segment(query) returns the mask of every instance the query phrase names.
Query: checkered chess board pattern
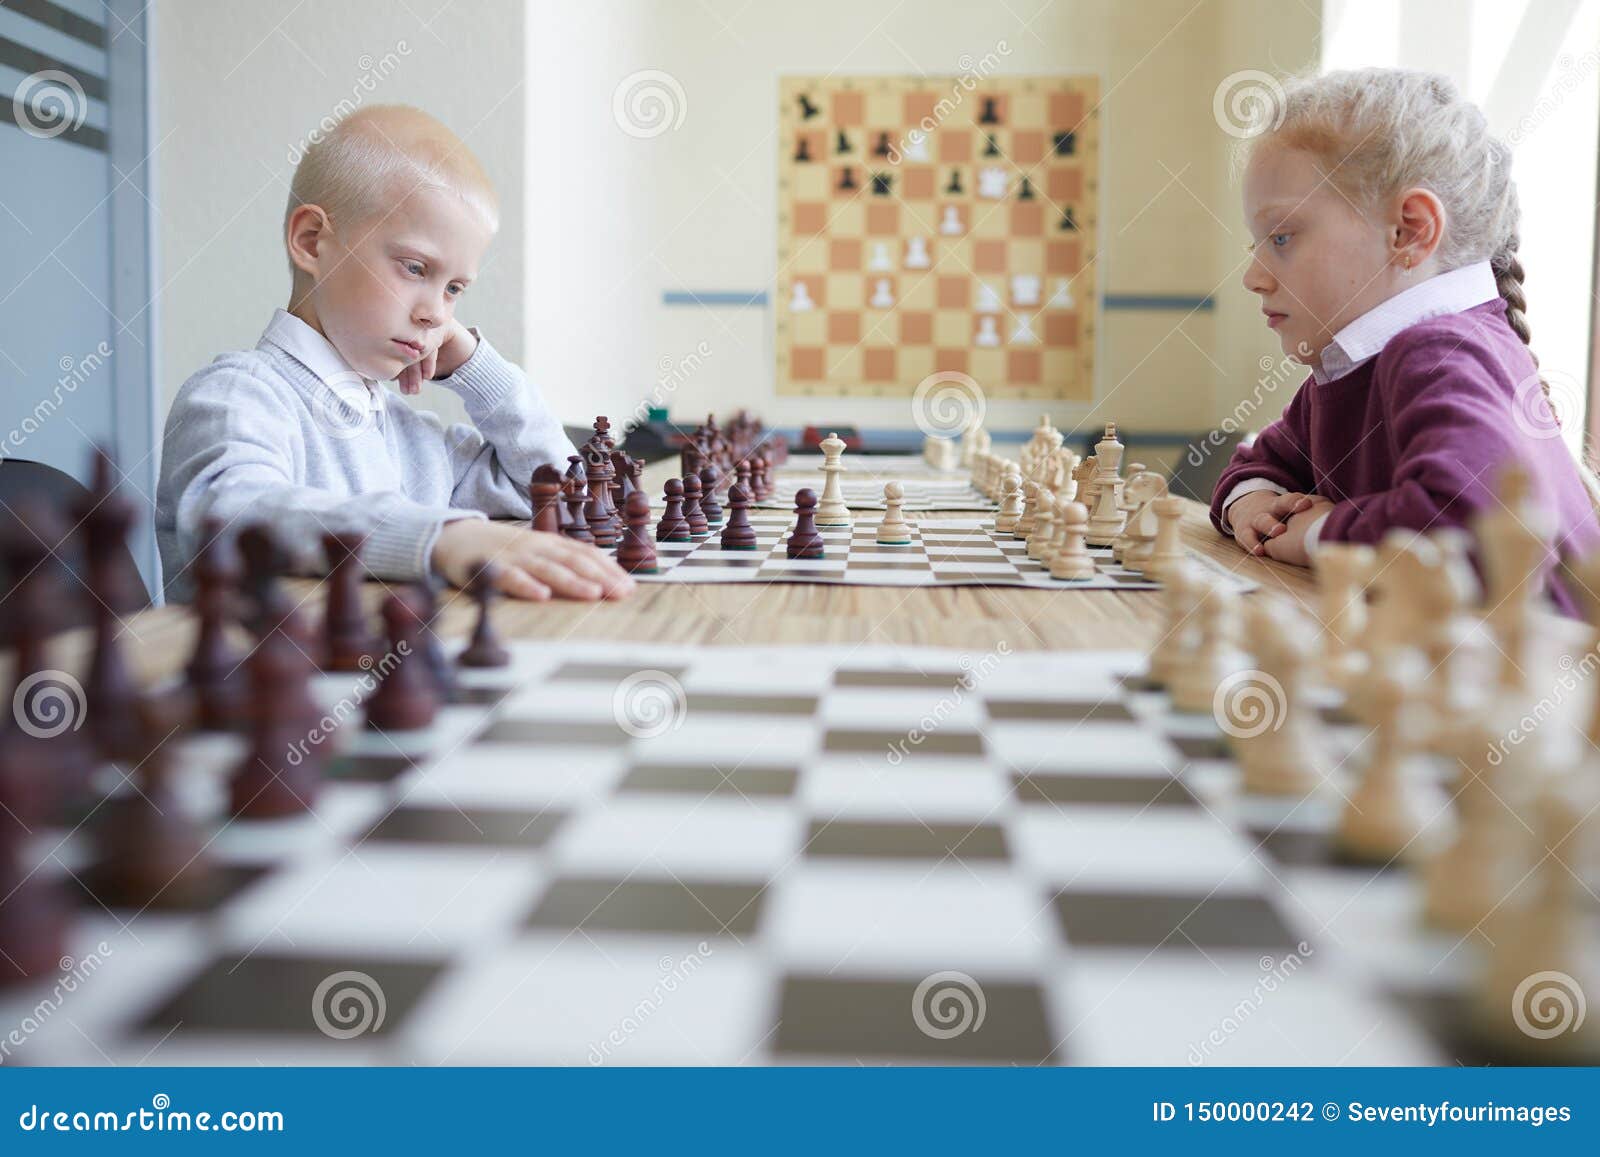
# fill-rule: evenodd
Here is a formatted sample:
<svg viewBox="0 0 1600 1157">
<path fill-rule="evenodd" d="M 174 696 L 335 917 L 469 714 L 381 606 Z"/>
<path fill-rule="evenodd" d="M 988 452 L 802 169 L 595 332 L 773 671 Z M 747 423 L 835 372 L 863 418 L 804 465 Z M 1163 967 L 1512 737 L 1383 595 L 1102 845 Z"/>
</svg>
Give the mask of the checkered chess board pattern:
<svg viewBox="0 0 1600 1157">
<path fill-rule="evenodd" d="M 1091 400 L 1097 304 L 1093 258 L 1097 248 L 1098 80 L 1092 77 L 990 76 L 969 91 L 958 78 L 830 77 L 787 77 L 780 82 L 779 247 L 775 305 L 779 393 L 818 396 L 905 396 L 934 372 L 960 372 L 977 380 L 990 398 Z"/>
<path fill-rule="evenodd" d="M 743 582 L 788 582 L 905 587 L 950 585 L 1015 586 L 1043 589 L 1094 589 L 1155 590 L 1160 584 L 1113 562 L 1110 548 L 1090 548 L 1097 570 L 1093 579 L 1073 581 L 1053 580 L 1044 566 L 1026 556 L 1026 542 L 988 529 L 978 520 L 942 520 L 932 529 L 912 524 L 909 546 L 877 545 L 877 518 L 858 518 L 850 529 L 821 529 L 825 552 L 820 559 L 788 559 L 786 543 L 795 521 L 792 514 L 757 512 L 749 515 L 758 542 L 754 550 L 737 551 L 720 549 L 720 528 L 714 528 L 706 539 L 685 543 L 656 542 L 659 574 L 634 574 L 641 581 L 712 583 Z"/>
<path fill-rule="evenodd" d="M 840 487 L 844 502 L 853 510 L 884 510 L 883 487 L 889 481 L 900 481 L 904 490 L 902 509 L 907 512 L 942 511 L 995 511 L 998 505 L 973 488 L 967 471 L 947 472 L 933 469 L 921 455 L 848 455 Z M 826 479 L 820 469 L 823 458 L 819 455 L 795 455 L 774 475 L 774 495 L 756 504 L 760 508 L 793 509 L 793 495 L 802 487 L 812 487 L 820 496 Z"/>
<path fill-rule="evenodd" d="M 1419 930 L 1417 884 L 1410 872 L 1346 866 L 1328 850 L 1337 795 L 1296 803 L 1240 796 L 1237 769 L 1211 716 L 1181 716 L 1139 679 L 1143 658 L 1129 652 L 974 653 L 888 648 L 693 648 L 567 642 L 515 644 L 509 669 L 461 672 L 462 691 L 430 729 L 401 735 L 362 731 L 357 714 L 326 740 L 340 750 L 313 814 L 280 822 L 222 822 L 227 777 L 244 748 L 236 737 L 183 740 L 175 769 L 183 807 L 214 826 L 209 852 L 226 867 L 218 894 L 188 910 L 132 913 L 85 900 L 72 954 L 99 962 L 54 1016 L 36 1019 L 14 1061 L 25 1064 L 663 1064 L 880 1063 L 1358 1065 L 1475 1063 L 1463 986 L 1481 944 Z M 382 1021 L 338 1040 L 313 1010 L 341 983 L 381 993 Z M 82 833 L 40 832 L 36 871 L 72 887 L 84 868 Z M 24 1024 L 49 983 L 0 998 L 0 1023 Z M 354 694 L 349 677 L 322 676 L 317 691 L 329 705 Z M 972 1011 L 953 1023 L 932 1002 L 962 990 Z M 1348 755 L 1364 732 L 1340 724 L 1333 738 Z M 638 706 L 641 687 L 657 693 L 657 712 Z"/>
</svg>

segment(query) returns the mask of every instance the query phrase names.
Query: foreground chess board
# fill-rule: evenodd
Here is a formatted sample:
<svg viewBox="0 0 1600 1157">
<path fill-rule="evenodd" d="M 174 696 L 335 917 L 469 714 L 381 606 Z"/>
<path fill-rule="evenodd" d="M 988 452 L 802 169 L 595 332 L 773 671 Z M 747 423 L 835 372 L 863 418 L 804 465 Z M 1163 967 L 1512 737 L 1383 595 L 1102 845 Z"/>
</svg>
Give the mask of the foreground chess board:
<svg viewBox="0 0 1600 1157">
<path fill-rule="evenodd" d="M 757 539 L 756 550 L 722 551 L 717 527 L 706 539 L 684 543 L 656 542 L 658 574 L 636 573 L 640 581 L 711 583 L 744 582 L 787 582 L 904 587 L 970 585 L 1089 590 L 1101 589 L 1154 590 L 1161 584 L 1114 563 L 1110 548 L 1090 548 L 1097 571 L 1093 579 L 1069 581 L 1053 579 L 1043 565 L 1027 557 L 1025 542 L 983 527 L 978 520 L 939 520 L 912 527 L 910 546 L 886 546 L 875 543 L 876 519 L 858 518 L 852 529 L 821 530 L 825 543 L 822 559 L 788 559 L 785 541 L 794 524 L 793 515 L 757 513 L 749 517 Z M 1196 554 L 1196 565 L 1238 591 L 1254 585 Z"/>
<path fill-rule="evenodd" d="M 841 497 L 852 510 L 884 510 L 883 487 L 889 481 L 900 481 L 905 491 L 902 509 L 906 511 L 994 511 L 998 505 L 971 486 L 967 470 L 957 473 L 934 470 L 921 455 L 850 455 L 846 460 L 847 472 L 841 481 Z M 794 493 L 802 487 L 813 487 L 820 495 L 826 478 L 820 470 L 821 456 L 791 457 L 789 464 L 775 472 L 773 496 L 754 505 L 761 508 L 792 509 Z"/>
<path fill-rule="evenodd" d="M 359 710 L 322 740 L 341 749 L 313 814 L 282 821 L 221 822 L 227 777 L 244 747 L 231 736 L 184 740 L 177 768 L 183 806 L 214 824 L 209 851 L 225 868 L 216 896 L 189 911 L 111 911 L 86 896 L 67 967 L 96 966 L 64 996 L 47 981 L 0 996 L 0 1022 L 29 1030 L 12 1064 L 723 1064 L 896 1062 L 1141 1065 L 1452 1064 L 1506 1059 L 1481 1052 L 1463 992 L 1483 944 L 1419 930 L 1413 874 L 1341 865 L 1326 840 L 1338 792 L 1299 803 L 1240 797 L 1236 768 L 1211 717 L 1173 715 L 1163 694 L 1141 689 L 1135 653 L 978 654 L 862 647 L 731 649 L 519 642 L 509 669 L 462 673 L 462 692 L 431 728 L 410 734 L 361 731 Z M 37 873 L 79 888 L 88 851 L 81 832 L 42 831 L 35 842 Z M 354 694 L 351 677 L 322 676 L 317 689 L 332 712 Z M 1338 727 L 1340 754 L 1352 753 L 1363 731 Z"/>
</svg>

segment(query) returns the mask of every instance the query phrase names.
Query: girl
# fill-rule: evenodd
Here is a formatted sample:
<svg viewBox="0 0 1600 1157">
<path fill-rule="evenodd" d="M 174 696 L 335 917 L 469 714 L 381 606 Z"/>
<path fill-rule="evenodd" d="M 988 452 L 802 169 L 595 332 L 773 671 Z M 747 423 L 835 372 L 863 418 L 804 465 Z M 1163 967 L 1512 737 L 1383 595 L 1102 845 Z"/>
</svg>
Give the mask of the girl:
<svg viewBox="0 0 1600 1157">
<path fill-rule="evenodd" d="M 1590 497 L 1592 476 L 1564 450 L 1529 341 L 1518 249 L 1518 203 L 1508 146 L 1489 135 L 1484 116 L 1442 76 L 1370 68 L 1289 82 L 1272 125 L 1248 142 L 1242 195 L 1253 256 L 1243 278 L 1290 356 L 1311 367 L 1312 377 L 1251 446 L 1238 448 L 1218 483 L 1211 506 L 1212 522 L 1250 553 L 1308 566 L 1320 541 L 1376 542 L 1390 529 L 1462 526 L 1494 502 L 1499 468 L 1516 459 L 1532 473 L 1533 500 L 1555 517 L 1555 551 L 1582 556 L 1600 545 L 1600 529 Z M 1567 614 L 1576 611 L 1567 592 L 1554 582 L 1550 593 Z"/>
</svg>

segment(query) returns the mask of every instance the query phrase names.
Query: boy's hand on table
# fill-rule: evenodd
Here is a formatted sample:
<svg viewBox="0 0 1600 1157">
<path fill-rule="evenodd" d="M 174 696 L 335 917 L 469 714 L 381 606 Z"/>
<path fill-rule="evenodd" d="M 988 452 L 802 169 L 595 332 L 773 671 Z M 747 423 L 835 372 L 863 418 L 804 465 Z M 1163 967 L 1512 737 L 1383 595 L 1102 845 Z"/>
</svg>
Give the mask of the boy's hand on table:
<svg viewBox="0 0 1600 1157">
<path fill-rule="evenodd" d="M 431 349 L 418 361 L 405 367 L 397 379 L 402 394 L 411 395 L 419 394 L 422 382 L 449 376 L 468 360 L 476 349 L 479 340 L 459 321 L 452 319 L 443 330 L 439 345 Z"/>
<path fill-rule="evenodd" d="M 1317 496 L 1294 492 L 1280 494 L 1267 490 L 1257 490 L 1245 494 L 1229 505 L 1226 513 L 1236 541 L 1246 552 L 1259 556 L 1266 556 L 1265 544 L 1287 532 L 1289 518 L 1310 508 L 1316 503 L 1327 501 Z"/>
<path fill-rule="evenodd" d="M 1263 553 L 1274 560 L 1297 566 L 1309 567 L 1311 562 L 1306 546 L 1306 536 L 1309 529 L 1333 507 L 1334 503 L 1319 496 L 1311 495 L 1309 507 L 1288 516 L 1285 530 L 1280 534 L 1262 542 Z"/>
<path fill-rule="evenodd" d="M 533 531 L 525 527 L 475 519 L 460 519 L 446 523 L 439 532 L 430 558 L 434 570 L 453 586 L 464 587 L 485 559 L 497 563 L 497 588 L 510 596 L 536 601 L 546 600 L 554 596 L 588 601 L 623 598 L 632 592 L 636 583 L 614 560 L 593 546 L 555 534 Z"/>
</svg>

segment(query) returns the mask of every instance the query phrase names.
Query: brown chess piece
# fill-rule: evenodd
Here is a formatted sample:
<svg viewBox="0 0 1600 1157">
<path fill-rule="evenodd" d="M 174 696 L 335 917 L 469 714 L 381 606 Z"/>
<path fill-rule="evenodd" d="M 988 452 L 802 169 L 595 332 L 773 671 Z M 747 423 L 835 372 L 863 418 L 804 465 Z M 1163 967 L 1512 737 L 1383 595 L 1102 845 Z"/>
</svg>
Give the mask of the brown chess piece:
<svg viewBox="0 0 1600 1157">
<path fill-rule="evenodd" d="M 554 465 L 544 464 L 535 469 L 530 482 L 530 496 L 532 508 L 531 530 L 556 534 L 562 530 L 559 504 L 561 493 L 561 474 Z"/>
<path fill-rule="evenodd" d="M 321 708 L 311 699 L 309 688 L 312 668 L 307 656 L 307 634 L 292 609 L 275 629 L 269 631 L 258 641 L 248 661 L 252 700 L 249 748 L 230 781 L 230 815 L 246 819 L 272 819 L 309 811 L 318 791 L 326 756 L 325 739 L 316 728 Z"/>
<path fill-rule="evenodd" d="M 689 525 L 683 511 L 684 501 L 684 490 L 682 480 L 670 477 L 665 483 L 664 490 L 665 511 L 656 529 L 656 538 L 658 542 L 687 542 L 691 540 Z"/>
<path fill-rule="evenodd" d="M 95 741 L 107 759 L 127 758 L 139 748 L 141 740 L 136 691 L 124 658 L 120 615 L 138 605 L 124 566 L 127 537 L 135 516 L 133 506 L 115 490 L 113 463 L 104 449 L 96 451 L 92 484 L 73 512 L 83 537 L 88 589 L 93 600 L 94 650 L 84 690 L 88 704 L 88 722 Z M 60 549 L 62 536 L 55 528 L 36 527 L 43 541 Z"/>
<path fill-rule="evenodd" d="M 204 836 L 186 816 L 170 785 L 171 750 L 166 743 L 176 722 L 153 710 L 148 716 L 143 745 L 148 749 L 136 767 L 139 786 L 105 805 L 93 832 L 99 855 L 84 881 L 90 893 L 107 907 L 181 909 L 203 902 L 213 891 L 215 877 Z"/>
<path fill-rule="evenodd" d="M 410 586 L 408 590 L 413 597 L 410 601 L 420 616 L 418 639 L 425 667 L 434 680 L 435 689 L 442 704 L 453 701 L 457 688 L 454 672 L 444 653 L 439 636 L 435 628 L 439 613 L 439 586 L 432 580 L 423 580 Z"/>
<path fill-rule="evenodd" d="M 756 496 L 752 486 L 751 475 L 751 466 L 748 458 L 741 458 L 735 465 L 735 484 L 742 487 L 745 491 L 748 500 L 753 504 L 756 500 Z"/>
<path fill-rule="evenodd" d="M 434 677 L 427 667 L 420 643 L 423 613 L 413 592 L 393 593 L 385 600 L 382 611 L 390 652 L 396 659 L 366 702 L 366 724 L 368 728 L 389 731 L 415 730 L 432 724 L 438 707 L 438 691 Z"/>
<path fill-rule="evenodd" d="M 720 543 L 722 550 L 755 550 L 757 545 L 756 534 L 748 519 L 750 503 L 748 492 L 742 483 L 736 483 L 731 489 L 729 495 L 729 512 L 727 522 L 722 532 Z"/>
<path fill-rule="evenodd" d="M 701 484 L 699 475 L 692 473 L 685 476 L 682 480 L 684 496 L 683 515 L 688 524 L 691 539 L 703 539 L 709 536 L 709 525 L 701 505 Z"/>
<path fill-rule="evenodd" d="M 469 579 L 466 590 L 478 607 L 478 615 L 472 639 L 458 657 L 458 664 L 471 668 L 497 668 L 507 666 L 510 661 L 510 654 L 501 643 L 494 629 L 491 616 L 493 602 L 497 595 L 497 581 L 499 569 L 492 561 L 484 560 Z"/>
<path fill-rule="evenodd" d="M 363 572 L 360 555 L 366 538 L 358 533 L 327 532 L 322 538 L 328 570 L 323 628 L 323 670 L 339 672 L 352 672 L 370 669 L 378 654 L 377 642 L 370 630 L 362 599 Z"/>
<path fill-rule="evenodd" d="M 649 496 L 642 491 L 636 491 L 628 497 L 625 506 L 626 529 L 616 554 L 618 564 L 631 573 L 658 573 L 658 560 L 650 535 L 651 506 Z"/>
<path fill-rule="evenodd" d="M 723 521 L 723 511 L 715 496 L 721 479 L 721 472 L 714 462 L 709 462 L 700 470 L 699 477 L 702 487 L 701 510 L 710 526 L 719 526 Z"/>
<path fill-rule="evenodd" d="M 249 688 L 244 653 L 229 643 L 228 633 L 234 622 L 235 597 L 241 571 L 233 544 L 225 535 L 224 523 L 216 517 L 208 517 L 203 523 L 201 539 L 192 567 L 195 578 L 195 607 L 198 619 L 196 640 L 185 675 L 193 699 L 197 725 L 207 731 L 229 731 L 243 729 L 248 717 Z"/>
<path fill-rule="evenodd" d="M 815 524 L 815 512 L 818 500 L 814 491 L 809 488 L 802 488 L 797 492 L 795 500 L 796 526 L 787 541 L 787 557 L 791 559 L 815 559 L 824 557 L 824 539 Z"/>
<path fill-rule="evenodd" d="M 291 606 L 283 592 L 279 580 L 288 570 L 287 558 L 271 529 L 266 524 L 257 523 L 245 527 L 237 536 L 237 545 L 245 566 L 245 584 L 249 606 L 246 625 L 251 632 L 259 637 L 274 629 Z"/>
<path fill-rule="evenodd" d="M 564 501 L 568 511 L 568 523 L 561 529 L 564 534 L 578 541 L 594 544 L 595 539 L 588 526 L 584 512 L 586 501 L 586 483 L 581 475 L 574 475 L 570 471 L 563 485 Z"/>
<path fill-rule="evenodd" d="M 774 489 L 768 474 L 769 463 L 765 454 L 757 454 L 752 461 L 752 472 L 753 498 L 757 501 L 764 501 L 770 498 Z"/>
<path fill-rule="evenodd" d="M 589 499 L 585 514 L 587 523 L 596 545 L 605 548 L 613 546 L 619 536 L 619 521 L 611 507 L 609 498 L 612 470 L 608 455 L 601 449 L 593 449 L 587 452 L 586 473 Z"/>
</svg>

